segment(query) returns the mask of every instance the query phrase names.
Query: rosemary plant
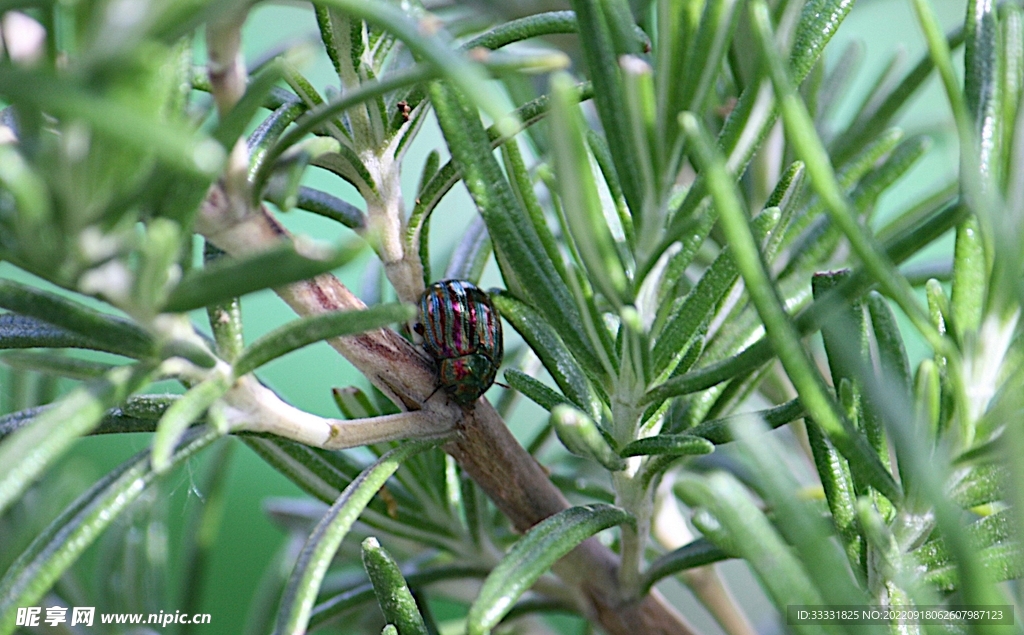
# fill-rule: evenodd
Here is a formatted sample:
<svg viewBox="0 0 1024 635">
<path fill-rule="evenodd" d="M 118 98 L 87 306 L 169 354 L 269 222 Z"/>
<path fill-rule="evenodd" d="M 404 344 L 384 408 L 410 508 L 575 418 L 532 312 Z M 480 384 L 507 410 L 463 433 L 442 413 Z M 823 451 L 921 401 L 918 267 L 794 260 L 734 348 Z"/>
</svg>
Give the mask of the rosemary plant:
<svg viewBox="0 0 1024 635">
<path fill-rule="evenodd" d="M 89 605 L 101 613 L 159 606 L 197 614 L 213 549 L 233 447 L 244 446 L 309 495 L 267 504 L 292 537 L 252 604 L 245 632 L 489 633 L 594 627 L 613 634 L 704 632 L 661 592 L 670 577 L 682 581 L 728 635 L 752 634 L 756 613 L 730 592 L 715 563 L 741 559 L 794 633 L 1010 629 L 1024 565 L 1020 542 L 1024 441 L 1020 331 L 1024 189 L 1024 14 L 1018 2 L 968 1 L 962 27 L 944 34 L 927 0 L 910 0 L 928 51 L 908 69 L 890 63 L 849 118 L 835 115 L 857 68 L 848 56 L 826 65 L 825 49 L 851 9 L 851 0 L 574 0 L 564 9 L 499 19 L 476 4 L 318 0 L 309 8 L 335 76 L 327 87 L 308 79 L 297 47 L 271 53 L 249 67 L 240 52 L 251 3 L 11 0 L 0 7 L 0 260 L 0 361 L 6 366 L 0 424 L 0 635 L 29 625 L 27 607 Z M 500 284 L 489 296 L 511 335 L 493 404 L 470 384 L 457 401 L 431 358 L 417 333 L 433 338 L 427 350 L 456 350 L 468 307 L 493 309 L 482 295 L 458 307 L 416 302 L 440 278 L 479 282 L 485 272 Z M 894 124 L 932 75 L 941 81 L 960 155 L 948 181 L 879 219 L 879 201 L 926 155 L 930 134 L 907 134 Z M 334 390 L 339 417 L 321 417 L 260 381 L 266 363 L 325 340 L 366 378 L 361 385 Z M 207 462 L 171 588 L 149 573 L 124 527 L 156 527 L 169 473 Z M 93 483 L 25 540 L 64 458 L 88 435 L 150 433 L 146 449 Z M 911 610 L 942 605 L 999 611 L 1005 621 L 828 623 L 798 620 L 798 607 L 870 606 Z M 106 531 L 105 555 L 147 580 L 127 599 L 71 580 L 74 564 Z M 244 339 L 239 297 L 272 288 L 299 316 L 255 340 Z M 342 240 L 328 247 L 287 231 L 277 217 L 294 209 L 336 222 Z M 444 196 L 464 185 L 479 215 L 463 229 L 445 215 Z M 435 121 L 445 144 L 414 166 L 406 153 Z M 343 178 L 361 201 L 309 186 L 315 171 Z M 529 417 L 522 396 L 545 413 L 523 445 L 508 429 Z M 492 322 L 476 343 L 497 366 L 501 331 Z M 330 272 L 359 267 L 368 283 L 358 296 Z M 421 173 L 415 197 L 403 198 L 401 176 Z M 182 632 L 227 632 L 224 625 L 174 624 Z M 451 250 L 430 239 L 431 226 L 456 239 Z M 545 622 L 547 613 L 570 613 L 571 621 Z"/>
</svg>

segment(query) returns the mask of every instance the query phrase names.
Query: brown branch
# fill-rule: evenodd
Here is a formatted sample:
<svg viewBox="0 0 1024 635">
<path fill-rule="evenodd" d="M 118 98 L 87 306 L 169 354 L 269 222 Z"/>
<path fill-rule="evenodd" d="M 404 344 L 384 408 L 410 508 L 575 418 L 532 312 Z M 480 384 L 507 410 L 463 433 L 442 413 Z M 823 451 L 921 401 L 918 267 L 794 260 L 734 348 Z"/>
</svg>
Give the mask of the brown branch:
<svg viewBox="0 0 1024 635">
<path fill-rule="evenodd" d="M 437 387 L 433 364 L 415 347 L 390 329 L 380 329 L 357 335 L 328 341 L 375 385 L 404 409 L 446 410 L 455 431 L 444 448 L 497 505 L 519 531 L 524 531 L 546 518 L 570 506 L 562 494 L 550 481 L 542 467 L 514 438 L 500 416 L 484 398 L 464 410 L 448 400 L 442 391 L 426 402 Z M 559 577 L 579 590 L 588 616 L 614 635 L 658 634 L 689 635 L 696 631 L 655 591 L 639 601 L 625 601 L 618 585 L 618 557 L 595 539 L 588 539 L 554 566 Z M 214 186 L 207 197 L 196 226 L 211 242 L 230 254 L 237 256 L 269 249 L 290 236 L 264 208 L 251 214 L 234 208 L 219 186 Z M 326 274 L 276 291 L 300 316 L 312 315 L 329 311 L 361 308 L 365 305 L 333 276 Z"/>
</svg>

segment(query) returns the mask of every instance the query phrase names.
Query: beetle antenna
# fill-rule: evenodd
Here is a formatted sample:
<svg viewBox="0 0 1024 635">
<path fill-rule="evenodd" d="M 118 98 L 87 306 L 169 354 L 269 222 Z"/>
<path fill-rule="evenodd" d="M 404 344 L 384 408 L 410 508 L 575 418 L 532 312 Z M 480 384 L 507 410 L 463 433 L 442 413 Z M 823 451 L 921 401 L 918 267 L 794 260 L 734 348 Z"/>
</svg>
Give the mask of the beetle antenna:
<svg viewBox="0 0 1024 635">
<path fill-rule="evenodd" d="M 442 387 L 442 385 L 438 384 L 433 391 L 429 394 L 427 398 L 423 400 L 423 403 L 425 403 L 431 399 Z"/>
</svg>

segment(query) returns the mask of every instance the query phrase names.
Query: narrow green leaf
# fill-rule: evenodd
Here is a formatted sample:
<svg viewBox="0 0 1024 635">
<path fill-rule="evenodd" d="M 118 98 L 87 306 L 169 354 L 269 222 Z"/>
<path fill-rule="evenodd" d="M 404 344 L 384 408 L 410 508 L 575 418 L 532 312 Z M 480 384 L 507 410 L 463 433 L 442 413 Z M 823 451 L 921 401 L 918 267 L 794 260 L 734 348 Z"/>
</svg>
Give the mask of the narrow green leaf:
<svg viewBox="0 0 1024 635">
<path fill-rule="evenodd" d="M 740 276 L 729 248 L 725 247 L 701 277 L 697 284 L 680 304 L 659 335 L 653 349 L 654 376 L 662 376 L 673 371 L 683 355 L 689 348 L 700 327 L 713 312 Z M 763 244 L 766 238 L 771 235 L 778 223 L 781 215 L 778 208 L 768 208 L 756 216 L 752 223 L 758 244 Z"/>
<path fill-rule="evenodd" d="M 247 143 L 250 156 L 250 162 L 248 177 L 250 182 L 255 182 L 255 177 L 260 171 L 267 158 L 268 153 L 286 129 L 294 123 L 296 119 L 306 112 L 309 108 L 290 92 L 285 92 L 289 99 L 276 109 L 260 123 L 248 138 Z M 325 134 L 327 130 L 317 129 L 318 133 Z M 275 159 L 278 155 L 274 155 L 271 160 Z"/>
<path fill-rule="evenodd" d="M 576 103 L 572 81 L 568 75 L 558 74 L 552 80 L 552 121 L 551 132 L 554 144 L 554 159 L 561 202 L 575 243 L 592 285 L 601 291 L 608 301 L 614 304 L 627 303 L 631 300 L 627 295 L 627 279 L 604 214 L 602 202 L 598 192 L 585 139 L 583 122 Z"/>
<path fill-rule="evenodd" d="M 625 200 L 611 154 L 606 141 L 598 132 L 588 127 L 585 132 L 589 149 L 597 163 L 615 206 L 615 210 L 624 235 L 626 244 L 635 248 L 636 240 L 632 218 Z"/>
<path fill-rule="evenodd" d="M 323 45 L 339 78 L 343 78 L 343 61 L 349 52 L 344 49 L 344 42 L 340 34 L 336 34 L 332 11 L 327 7 L 320 4 L 314 4 L 313 7 Z M 353 57 L 358 61 L 358 56 Z"/>
<path fill-rule="evenodd" d="M 502 23 L 489 30 L 466 41 L 460 48 L 468 51 L 478 47 L 494 50 L 510 44 L 532 38 L 546 35 L 575 33 L 579 31 L 575 15 L 572 11 L 552 11 L 550 12 L 538 13 Z"/>
<path fill-rule="evenodd" d="M 658 311 L 650 332 L 655 339 L 660 338 L 666 322 L 673 314 L 679 299 L 680 292 L 689 289 L 689 279 L 685 277 L 686 270 L 693 262 L 717 221 L 717 214 L 712 206 L 707 206 L 697 217 L 691 220 L 690 226 L 686 228 L 684 235 L 680 237 L 678 250 L 669 256 L 658 285 Z M 653 274 L 653 270 L 642 273 L 645 278 Z"/>
<path fill-rule="evenodd" d="M 678 165 L 680 146 L 668 147 L 667 140 L 658 127 L 657 109 L 652 66 L 638 54 L 620 55 L 618 62 L 626 110 L 624 119 L 630 128 L 630 138 L 635 145 L 634 152 L 639 162 L 636 168 L 646 207 L 639 213 L 629 213 L 634 224 L 640 249 L 648 249 L 654 245 L 663 224 L 664 209 L 660 201 L 668 197 L 672 187 L 671 180 L 675 173 L 668 170 L 678 170 Z M 669 160 L 673 162 L 672 168 L 667 165 Z"/>
<path fill-rule="evenodd" d="M 49 74 L 9 65 L 0 70 L 0 93 L 12 101 L 32 106 L 53 116 L 86 123 L 96 132 L 127 148 L 140 152 L 145 156 L 155 156 L 180 171 L 206 179 L 214 178 L 220 170 L 225 160 L 225 153 L 219 144 L 177 121 L 154 118 L 140 112 L 117 100 L 95 96 L 84 91 L 73 82 L 62 81 Z"/>
<path fill-rule="evenodd" d="M 284 71 L 283 66 L 278 60 L 265 66 L 258 72 L 250 77 L 243 96 L 219 122 L 212 135 L 227 151 L 231 151 L 237 139 L 242 136 L 255 115 L 262 106 L 266 97 L 277 82 L 283 77 Z"/>
<path fill-rule="evenodd" d="M 644 573 L 640 592 L 645 595 L 655 583 L 663 579 L 689 569 L 703 566 L 729 559 L 730 556 L 705 538 L 699 538 L 684 546 L 663 555 L 654 560 Z"/>
<path fill-rule="evenodd" d="M 209 377 L 190 389 L 179 399 L 173 402 L 160 419 L 152 447 L 152 468 L 158 474 L 162 474 L 171 468 L 174 449 L 190 425 L 201 417 L 205 411 L 230 389 L 233 378 L 214 371 Z"/>
<path fill-rule="evenodd" d="M 950 303 L 952 324 L 960 338 L 977 331 L 981 323 L 989 280 L 988 268 L 980 223 L 977 218 L 970 218 L 957 227 L 954 255 L 953 276 Z"/>
<path fill-rule="evenodd" d="M 290 243 L 240 259 L 222 259 L 202 269 L 193 269 L 174 289 L 163 308 L 164 312 L 183 312 L 204 307 L 262 289 L 278 287 L 313 277 L 341 266 L 352 260 L 362 249 L 362 242 L 331 249 L 315 255 L 300 252 Z"/>
<path fill-rule="evenodd" d="M 926 359 L 921 362 L 915 375 L 914 388 L 915 419 L 926 426 L 931 440 L 936 443 L 940 438 L 942 422 L 942 401 L 941 378 L 938 365 L 932 359 Z"/>
<path fill-rule="evenodd" d="M 850 381 L 857 376 L 860 366 L 869 353 L 869 344 L 862 302 L 854 301 L 841 310 L 833 313 L 822 325 L 821 332 L 834 386 L 838 387 L 843 379 Z M 819 298 L 852 274 L 849 270 L 821 272 L 812 277 L 812 286 L 814 297 Z M 852 362 L 856 366 L 851 368 L 847 362 Z"/>
<path fill-rule="evenodd" d="M 1012 5 L 1000 5 L 998 61 L 1001 71 L 998 92 L 1001 102 L 1001 112 L 996 120 L 1000 122 L 1001 138 L 997 142 L 997 147 L 1001 152 L 1001 184 L 1005 191 L 1011 190 L 1010 185 L 1013 181 L 1015 163 L 1019 165 L 1019 159 L 1015 158 L 1014 141 L 1017 129 L 1008 122 L 1017 122 L 1024 95 L 1024 38 L 1024 12 L 1021 7 Z M 1014 209 L 1020 209 L 1018 201 Z"/>
<path fill-rule="evenodd" d="M 583 411 L 593 417 L 600 417 L 602 410 L 601 402 L 593 390 L 585 373 L 566 344 L 545 320 L 529 306 L 505 293 L 492 294 L 492 299 L 501 314 L 526 341 L 538 356 L 564 395 Z"/>
<path fill-rule="evenodd" d="M 518 123 L 505 111 L 503 102 L 488 89 L 487 77 L 477 65 L 471 63 L 463 56 L 453 50 L 441 37 L 426 35 L 431 30 L 418 23 L 397 7 L 386 3 L 367 3 L 360 0 L 323 0 L 322 4 L 339 10 L 359 18 L 392 34 L 406 44 L 415 55 L 430 62 L 433 67 L 449 81 L 456 86 L 506 131 Z"/>
<path fill-rule="evenodd" d="M 520 392 L 549 412 L 557 405 L 571 403 L 569 399 L 537 380 L 516 369 L 507 369 L 504 375 L 505 381 L 514 389 Z"/>
<path fill-rule="evenodd" d="M 834 121 L 837 117 L 836 110 L 848 93 L 857 74 L 864 67 L 865 45 L 862 40 L 852 40 L 846 44 L 838 55 L 832 68 L 825 72 L 815 95 L 809 97 L 809 101 L 814 100 L 813 114 L 817 122 Z M 878 69 L 870 69 L 876 78 L 870 88 L 865 91 L 858 106 L 854 112 L 863 113 L 867 106 L 879 98 L 879 92 L 893 83 L 893 76 L 900 68 L 906 53 L 900 49 L 888 57 L 888 61 Z"/>
<path fill-rule="evenodd" d="M 692 150 L 707 179 L 708 185 L 719 211 L 720 219 L 738 269 L 743 277 L 747 291 L 760 316 L 773 347 L 809 414 L 822 425 L 841 452 L 856 465 L 869 483 L 891 500 L 900 500 L 901 494 L 892 477 L 861 435 L 852 430 L 824 385 L 823 379 L 802 346 L 797 330 L 784 309 L 767 272 L 732 180 L 729 176 L 721 157 L 712 148 L 706 133 L 692 115 L 684 113 L 681 124 L 693 146 Z"/>
<path fill-rule="evenodd" d="M 908 102 L 926 80 L 930 77 L 934 67 L 931 57 L 925 54 L 922 58 L 886 96 L 878 102 L 874 108 L 868 111 L 860 112 L 843 133 L 837 135 L 829 152 L 837 165 L 841 165 L 884 130 Z M 964 41 L 964 30 L 959 28 L 947 37 L 947 46 L 951 49 L 958 48 Z"/>
<path fill-rule="evenodd" d="M 743 443 L 745 457 L 749 457 L 756 490 L 775 513 L 774 523 L 789 543 L 797 548 L 804 568 L 827 604 L 863 604 L 869 599 L 859 585 L 858 578 L 847 569 L 843 553 L 833 541 L 834 533 L 820 513 L 819 508 L 799 499 L 796 495 L 799 485 L 788 469 L 778 464 L 778 456 L 784 452 L 771 435 L 757 434 L 748 428 L 735 431 Z"/>
<path fill-rule="evenodd" d="M 1017 578 L 1024 574 L 1024 550 L 1015 538 L 1010 512 L 1004 511 L 983 518 L 967 526 L 966 533 L 978 551 L 979 564 L 995 580 L 1000 581 Z M 940 538 L 928 542 L 913 551 L 911 555 L 919 566 L 925 570 L 925 579 L 945 590 L 956 589 L 959 582 L 955 563 L 944 540 Z"/>
<path fill-rule="evenodd" d="M 95 427 L 89 434 L 118 434 L 134 432 L 154 432 L 159 418 L 180 395 L 137 395 L 128 399 L 119 407 L 108 409 Z M 59 403 L 35 407 L 11 413 L 0 418 L 0 441 L 17 431 L 33 424 L 35 419 L 45 412 L 59 406 Z"/>
<path fill-rule="evenodd" d="M 300 348 L 319 341 L 358 333 L 382 327 L 388 324 L 407 321 L 415 317 L 416 311 L 412 305 L 398 304 L 386 304 L 358 310 L 332 312 L 300 319 L 280 327 L 256 340 L 244 351 L 235 364 L 235 376 L 242 376 L 270 361 Z"/>
<path fill-rule="evenodd" d="M 913 290 L 876 242 L 857 221 L 849 204 L 837 183 L 835 174 L 826 151 L 813 126 L 813 122 L 791 81 L 789 74 L 775 47 L 767 5 L 761 0 L 751 3 L 751 19 L 760 49 L 769 69 L 774 87 L 779 96 L 779 105 L 786 127 L 787 136 L 806 165 L 812 186 L 825 203 L 830 220 L 839 228 L 850 243 L 853 250 L 878 284 L 896 301 L 933 346 L 942 347 L 942 340 L 930 325 L 925 314 L 917 303 Z"/>
<path fill-rule="evenodd" d="M 84 360 L 57 353 L 41 352 L 16 351 L 0 355 L 0 362 L 14 369 L 30 371 L 57 376 L 83 380 L 93 379 L 101 376 L 112 369 L 112 365 L 103 363 Z"/>
<path fill-rule="evenodd" d="M 309 625 L 311 629 L 353 609 L 373 601 L 375 597 L 375 589 L 371 583 L 363 583 L 345 589 L 332 595 L 316 605 L 311 615 Z M 407 573 L 403 576 L 409 584 L 416 588 L 420 588 L 432 583 L 453 580 L 483 578 L 490 572 L 489 568 L 459 565 L 441 565 Z"/>
<path fill-rule="evenodd" d="M 364 466 L 358 463 L 345 453 L 330 453 L 294 442 L 275 438 L 242 437 L 243 441 L 261 458 L 305 492 L 321 501 L 329 503 L 337 499 L 340 494 L 362 470 Z"/>
<path fill-rule="evenodd" d="M 558 560 L 586 539 L 607 528 L 635 521 L 628 512 L 610 505 L 595 504 L 569 508 L 548 518 L 531 528 L 512 548 L 488 576 L 467 617 L 467 632 L 471 635 L 484 635 L 497 625 L 519 597 Z"/>
<path fill-rule="evenodd" d="M 548 255 L 534 225 L 527 214 L 523 213 L 505 176 L 492 153 L 490 142 L 475 111 L 454 91 L 441 82 L 431 86 L 431 97 L 438 119 L 455 162 L 487 226 L 503 276 L 510 289 L 544 314 L 584 365 L 599 373 L 601 367 L 585 330 L 573 296 Z"/>
<path fill-rule="evenodd" d="M 735 440 L 732 432 L 735 427 L 746 421 L 761 421 L 768 427 L 772 429 L 780 427 L 803 417 L 805 413 L 804 407 L 797 398 L 778 406 L 765 410 L 705 421 L 688 430 L 686 434 L 702 437 L 716 444 L 724 444 Z"/>
<path fill-rule="evenodd" d="M 112 347 L 123 350 L 123 346 L 117 346 L 113 343 L 104 343 L 53 325 L 40 319 L 15 313 L 5 313 L 0 316 L 0 349 L 43 348 L 77 348 L 113 352 Z"/>
<path fill-rule="evenodd" d="M 900 329 L 888 301 L 876 292 L 870 292 L 866 299 L 866 304 L 871 321 L 871 333 L 877 348 L 877 363 L 883 374 L 891 384 L 891 389 L 902 396 L 910 404 L 912 382 L 906 350 Z M 885 454 L 883 461 L 887 460 L 889 445 L 882 440 L 884 432 L 884 414 L 880 406 L 870 396 L 866 396 L 865 405 L 866 422 L 870 438 L 874 435 L 878 435 L 871 439 L 880 455 Z"/>
<path fill-rule="evenodd" d="M 501 148 L 506 170 L 511 175 L 510 182 L 517 199 L 526 211 L 533 226 L 551 262 L 559 276 L 566 280 L 568 276 L 558 242 L 548 225 L 544 209 L 541 205 L 534 190 L 534 183 L 520 151 L 518 139 L 511 139 L 506 143 L 502 144 Z"/>
<path fill-rule="evenodd" d="M 863 213 L 869 219 L 873 218 L 875 205 L 880 195 L 916 165 L 918 160 L 926 154 L 932 145 L 932 140 L 928 136 L 919 135 L 904 140 L 886 160 L 884 164 L 868 173 L 858 185 L 853 194 L 853 203 L 858 212 Z"/>
<path fill-rule="evenodd" d="M 619 452 L 622 457 L 649 455 L 696 456 L 708 454 L 714 451 L 714 444 L 705 438 L 691 434 L 664 434 L 639 439 L 629 443 Z"/>
<path fill-rule="evenodd" d="M 740 3 L 735 0 L 706 3 L 698 30 L 690 48 L 687 64 L 688 69 L 699 69 L 699 72 L 689 72 L 684 75 L 677 89 L 674 112 L 668 113 L 674 124 L 679 112 L 686 110 L 694 112 L 704 112 L 707 99 L 716 78 L 720 73 L 723 60 L 728 50 L 740 13 L 736 8 Z"/>
<path fill-rule="evenodd" d="M 395 634 L 410 635 L 428 635 L 427 627 L 405 580 L 396 562 L 374 537 L 367 537 L 362 544 L 362 558 L 364 567 L 372 583 L 377 600 L 386 621 L 393 630 L 397 627 Z"/>
<path fill-rule="evenodd" d="M 968 509 L 1002 499 L 1006 494 L 1010 476 L 1009 472 L 1005 466 L 994 464 L 982 464 L 969 469 L 949 490 L 949 498 L 963 508 Z"/>
<path fill-rule="evenodd" d="M 1024 547 L 1018 542 L 1006 542 L 979 551 L 976 557 L 979 566 L 991 580 L 1000 582 L 1019 579 L 1024 576 Z M 937 564 L 923 575 L 925 581 L 939 590 L 948 592 L 962 591 L 958 570 L 954 562 L 950 561 L 943 565 Z"/>
<path fill-rule="evenodd" d="M 746 560 L 770 597 L 780 606 L 788 604 L 821 604 L 823 599 L 794 553 L 748 494 L 732 475 L 724 473 L 714 473 L 705 478 L 685 474 L 676 482 L 675 491 L 691 507 L 705 509 L 707 516 L 703 524 L 716 531 L 704 532 L 711 541 L 728 553 L 733 553 Z M 828 632 L 819 625 L 794 626 L 795 632 L 821 634 Z M 728 544 L 722 544 L 718 533 L 724 534 Z"/>
<path fill-rule="evenodd" d="M 275 630 L 275 635 L 300 635 L 306 632 L 309 618 L 325 574 L 341 543 L 372 498 L 405 459 L 434 446 L 436 441 L 406 443 L 385 454 L 349 484 L 324 516 L 307 540 L 296 564 L 282 599 Z"/>
<path fill-rule="evenodd" d="M 808 439 L 814 461 L 836 529 L 851 565 L 856 570 L 863 571 L 866 566 L 865 555 L 866 546 L 857 522 L 857 499 L 849 464 L 836 450 L 816 423 L 808 420 L 807 427 Z"/>
<path fill-rule="evenodd" d="M 468 280 L 472 282 L 478 282 L 493 252 L 493 248 L 485 224 L 478 215 L 473 220 L 457 246 L 453 250 L 449 264 L 444 273 L 444 279 L 451 279 Z"/>
<path fill-rule="evenodd" d="M 618 455 L 605 438 L 593 419 L 572 406 L 561 404 L 552 409 L 550 419 L 551 424 L 559 439 L 570 452 L 584 458 L 595 460 L 610 471 L 620 471 L 626 469 L 626 462 Z"/>
<path fill-rule="evenodd" d="M 54 326 L 69 330 L 89 341 L 95 341 L 106 350 L 130 357 L 143 358 L 153 355 L 155 347 L 151 336 L 140 327 L 126 320 L 90 309 L 70 299 L 9 280 L 0 280 L 0 307 L 27 316 L 34 317 Z"/>
<path fill-rule="evenodd" d="M 207 462 L 206 471 L 197 489 L 204 495 L 193 507 L 185 527 L 185 535 L 190 537 L 183 565 L 180 601 L 183 613 L 194 614 L 200 611 L 203 594 L 209 582 L 210 563 L 217 552 L 217 545 L 226 507 L 232 463 L 231 459 L 237 442 L 225 438 Z M 183 631 L 186 635 L 200 630 L 191 624 L 183 627 Z"/>
<path fill-rule="evenodd" d="M 295 207 L 333 220 L 349 228 L 358 230 L 366 228 L 366 221 L 365 214 L 356 206 L 328 193 L 305 186 L 300 186 L 296 192 Z"/>
<path fill-rule="evenodd" d="M 641 160 L 637 155 L 637 145 L 634 140 L 618 63 L 619 55 L 637 52 L 633 46 L 630 50 L 617 50 L 613 32 L 626 25 L 611 24 L 612 17 L 603 9 L 612 4 L 594 0 L 573 0 L 572 6 L 576 14 L 581 34 L 580 43 L 594 89 L 594 100 L 608 142 L 625 198 L 634 217 L 634 224 L 638 226 L 644 210 L 643 182 L 639 172 Z M 632 17 L 627 21 L 632 25 Z"/>
<path fill-rule="evenodd" d="M 13 632 L 18 607 L 37 604 L 51 587 L 116 517 L 136 499 L 157 477 L 150 467 L 148 450 L 140 453 L 105 476 L 67 508 L 39 535 L 0 581 L 0 632 Z M 216 431 L 207 429 L 191 432 L 174 454 L 173 463 L 181 464 L 221 436 Z"/>
<path fill-rule="evenodd" d="M 6 508 L 81 436 L 91 431 L 99 422 L 108 408 L 120 402 L 145 382 L 151 371 L 148 366 L 115 368 L 101 379 L 93 380 L 70 393 L 52 407 L 42 411 L 32 424 L 21 428 L 6 438 L 0 446 L 0 513 Z"/>
<path fill-rule="evenodd" d="M 976 154 L 981 177 L 994 186 L 999 171 L 998 144 L 1001 126 L 998 89 L 999 85 L 998 34 L 997 7 L 994 3 L 977 0 L 967 2 L 967 13 L 965 19 L 965 35 L 963 99 L 973 120 L 978 147 L 963 147 L 960 152 Z"/>
</svg>

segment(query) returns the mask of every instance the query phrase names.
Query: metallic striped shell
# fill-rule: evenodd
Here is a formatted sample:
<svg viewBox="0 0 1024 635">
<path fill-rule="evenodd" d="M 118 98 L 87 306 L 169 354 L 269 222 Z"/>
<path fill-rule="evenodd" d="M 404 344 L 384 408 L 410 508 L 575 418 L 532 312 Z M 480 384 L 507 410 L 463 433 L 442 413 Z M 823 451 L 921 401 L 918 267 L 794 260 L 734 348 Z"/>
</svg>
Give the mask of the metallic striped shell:
<svg viewBox="0 0 1024 635">
<path fill-rule="evenodd" d="M 423 338 L 423 348 L 437 361 L 439 384 L 459 403 L 465 405 L 472 403 L 492 385 L 503 356 L 502 330 L 499 315 L 487 294 L 469 282 L 457 280 L 444 280 L 430 285 L 422 295 L 419 304 L 419 322 L 414 328 Z"/>
</svg>

